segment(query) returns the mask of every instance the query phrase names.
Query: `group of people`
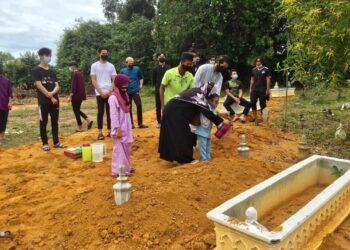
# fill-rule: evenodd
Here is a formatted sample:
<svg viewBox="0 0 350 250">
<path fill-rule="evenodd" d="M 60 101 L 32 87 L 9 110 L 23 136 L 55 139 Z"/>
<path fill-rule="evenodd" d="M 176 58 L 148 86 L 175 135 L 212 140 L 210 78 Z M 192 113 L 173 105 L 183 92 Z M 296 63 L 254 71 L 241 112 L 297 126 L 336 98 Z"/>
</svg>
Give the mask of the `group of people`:
<svg viewBox="0 0 350 250">
<path fill-rule="evenodd" d="M 157 53 L 158 62 L 152 73 L 152 81 L 155 87 L 157 127 L 160 128 L 159 149 L 160 158 L 172 162 L 185 163 L 196 162 L 193 158 L 193 152 L 198 139 L 200 158 L 201 162 L 210 160 L 211 134 L 212 122 L 219 128 L 223 125 L 237 121 L 246 122 L 249 110 L 253 108 L 253 115 L 250 121 L 256 122 L 261 120 L 257 111 L 256 102 L 260 101 L 261 111 L 266 107 L 266 101 L 269 97 L 270 85 L 270 70 L 264 66 L 261 58 L 255 59 L 256 66 L 252 71 L 250 83 L 250 102 L 243 98 L 243 87 L 242 82 L 238 80 L 238 74 L 236 70 L 230 70 L 231 79 L 224 83 L 224 73 L 228 72 L 230 67 L 230 60 L 228 56 L 211 57 L 208 63 L 198 66 L 198 57 L 194 52 L 183 52 L 178 65 L 172 68 L 166 63 L 166 53 Z M 126 173 L 131 173 L 133 169 L 130 162 L 131 147 L 133 140 L 132 131 L 135 127 L 132 116 L 132 100 L 136 104 L 138 127 L 142 129 L 149 127 L 143 123 L 142 110 L 142 101 L 140 95 L 144 77 L 140 67 L 136 66 L 133 58 L 128 56 L 125 60 L 125 66 L 118 74 L 113 64 L 108 61 L 109 51 L 105 46 L 98 49 L 99 60 L 92 64 L 90 72 L 92 84 L 95 90 L 97 106 L 97 116 L 98 140 L 103 140 L 105 136 L 114 138 L 112 161 L 112 175 L 118 175 L 120 165 L 126 165 Z M 60 143 L 58 134 L 59 102 L 58 94 L 59 86 L 54 70 L 49 65 L 52 54 L 51 49 L 43 48 L 38 51 L 40 62 L 38 66 L 34 68 L 32 74 L 34 84 L 37 90 L 40 124 L 40 135 L 44 151 L 50 151 L 46 129 L 50 114 L 54 148 L 67 148 L 64 144 Z M 81 117 L 86 121 L 86 129 L 91 129 L 94 121 L 81 111 L 81 104 L 86 98 L 84 77 L 80 71 L 77 62 L 71 62 L 68 66 L 72 73 L 71 84 L 71 92 L 69 98 L 78 125 L 77 132 L 85 131 Z M 12 94 L 11 83 L 3 74 L 3 68 L 0 64 L 0 139 L 4 138 L 8 114 L 12 106 Z M 216 112 L 222 88 L 226 94 L 224 106 L 230 114 L 230 119 L 223 119 Z M 243 115 L 238 116 L 231 107 L 235 103 L 244 107 Z M 107 123 L 107 134 L 103 134 L 103 120 L 105 111 Z"/>
</svg>

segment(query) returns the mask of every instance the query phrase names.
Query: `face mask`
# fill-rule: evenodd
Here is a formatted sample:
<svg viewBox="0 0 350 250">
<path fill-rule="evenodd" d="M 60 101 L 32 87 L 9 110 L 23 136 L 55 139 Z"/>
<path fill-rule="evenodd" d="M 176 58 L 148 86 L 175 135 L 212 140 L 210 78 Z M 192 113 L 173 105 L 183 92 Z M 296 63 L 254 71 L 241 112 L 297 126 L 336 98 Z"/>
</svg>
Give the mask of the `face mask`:
<svg viewBox="0 0 350 250">
<path fill-rule="evenodd" d="M 130 69 L 132 69 L 134 65 L 128 65 L 127 67 Z"/>
<path fill-rule="evenodd" d="M 234 80 L 237 80 L 238 79 L 238 75 L 236 74 L 232 75 L 231 74 L 231 78 Z"/>
<path fill-rule="evenodd" d="M 215 61 L 209 61 L 209 64 L 215 64 Z"/>
<path fill-rule="evenodd" d="M 190 71 L 193 67 L 192 66 L 182 65 L 182 69 L 185 71 Z"/>
<path fill-rule="evenodd" d="M 264 66 L 261 64 L 256 67 L 261 68 Z"/>
<path fill-rule="evenodd" d="M 69 67 L 69 71 L 73 72 L 73 71 L 72 67 Z"/>
<path fill-rule="evenodd" d="M 45 56 L 43 60 L 44 62 L 48 64 L 49 63 L 51 62 L 51 57 L 49 56 Z"/>
<path fill-rule="evenodd" d="M 103 61 L 107 61 L 108 59 L 108 55 L 101 55 L 101 58 Z"/>
<path fill-rule="evenodd" d="M 158 60 L 160 63 L 164 63 L 166 59 L 162 57 L 163 58 L 159 58 Z"/>
</svg>

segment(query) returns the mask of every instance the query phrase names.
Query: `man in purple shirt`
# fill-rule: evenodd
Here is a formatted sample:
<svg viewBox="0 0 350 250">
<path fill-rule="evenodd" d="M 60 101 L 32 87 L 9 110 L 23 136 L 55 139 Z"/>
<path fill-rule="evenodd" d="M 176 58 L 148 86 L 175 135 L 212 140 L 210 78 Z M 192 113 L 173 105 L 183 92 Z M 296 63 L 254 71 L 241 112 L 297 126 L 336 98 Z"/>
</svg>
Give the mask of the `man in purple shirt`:
<svg viewBox="0 0 350 250">
<path fill-rule="evenodd" d="M 6 127 L 9 111 L 12 107 L 12 98 L 13 98 L 12 94 L 12 90 L 10 81 L 4 76 L 3 75 L 3 66 L 4 65 L 0 64 L 0 140 L 4 139 Z"/>
<path fill-rule="evenodd" d="M 87 129 L 91 129 L 93 122 L 93 121 L 89 119 L 87 115 L 81 111 L 81 105 L 84 100 L 86 100 L 86 94 L 85 89 L 84 78 L 78 68 L 78 64 L 76 62 L 72 62 L 69 64 L 69 68 L 72 73 L 71 88 L 70 98 L 69 101 L 71 101 L 72 105 L 73 111 L 75 115 L 78 126 L 78 128 L 75 132 L 80 132 L 84 131 L 83 127 L 82 126 L 82 122 L 80 116 L 87 122 Z"/>
</svg>

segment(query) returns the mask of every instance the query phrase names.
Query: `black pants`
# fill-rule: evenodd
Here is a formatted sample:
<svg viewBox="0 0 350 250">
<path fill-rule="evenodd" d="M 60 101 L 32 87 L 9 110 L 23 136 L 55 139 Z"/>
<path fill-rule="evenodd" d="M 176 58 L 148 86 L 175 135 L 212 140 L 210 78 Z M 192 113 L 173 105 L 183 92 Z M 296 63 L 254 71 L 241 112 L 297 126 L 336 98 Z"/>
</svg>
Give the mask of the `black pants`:
<svg viewBox="0 0 350 250">
<path fill-rule="evenodd" d="M 57 103 L 56 105 L 52 104 L 40 104 L 39 106 L 40 126 L 40 134 L 43 145 L 48 144 L 47 131 L 48 116 L 50 115 L 51 120 L 51 124 L 53 140 L 54 144 L 57 144 L 59 141 L 58 134 L 58 130 L 59 110 L 59 106 Z"/>
<path fill-rule="evenodd" d="M 234 115 L 235 113 L 231 106 L 234 102 L 235 103 L 234 99 L 229 96 L 228 95 L 224 103 L 224 107 L 229 111 L 230 115 Z M 251 103 L 243 98 L 240 98 L 240 103 L 239 105 L 244 107 L 244 109 L 243 114 L 246 115 L 248 114 L 251 107 L 252 106 Z"/>
<path fill-rule="evenodd" d="M 155 91 L 155 95 L 156 111 L 157 121 L 160 125 L 161 121 L 161 102 L 160 97 L 159 88 L 156 88 Z"/>
<path fill-rule="evenodd" d="M 1 133 L 5 132 L 8 118 L 9 111 L 8 110 L 4 111 L 5 110 L 0 110 L 0 133 Z"/>
<path fill-rule="evenodd" d="M 259 99 L 261 110 L 262 111 L 266 106 L 267 97 L 265 92 L 262 92 L 252 91 L 250 96 L 250 100 L 252 105 L 252 109 L 255 110 L 257 110 L 257 104 L 256 106 L 258 99 Z"/>
<path fill-rule="evenodd" d="M 72 100 L 72 106 L 74 114 L 75 115 L 78 126 L 81 126 L 82 124 L 82 122 L 80 116 L 83 117 L 84 120 L 88 119 L 87 118 L 86 114 L 85 114 L 81 111 L 81 107 L 82 101 L 78 101 Z"/>
<path fill-rule="evenodd" d="M 138 126 L 141 126 L 143 124 L 142 109 L 142 105 L 141 98 L 138 92 L 136 93 L 127 95 L 129 96 L 130 104 L 131 104 L 130 113 L 132 124 L 133 125 L 134 125 L 132 113 L 132 101 L 134 101 L 136 105 L 137 109 L 137 114 Z"/>
<path fill-rule="evenodd" d="M 97 117 L 98 129 L 102 129 L 103 127 L 103 121 L 104 111 L 106 107 L 107 123 L 107 129 L 109 129 L 111 128 L 110 111 L 109 107 L 108 98 L 105 99 L 100 96 L 96 96 L 98 111 Z"/>
</svg>

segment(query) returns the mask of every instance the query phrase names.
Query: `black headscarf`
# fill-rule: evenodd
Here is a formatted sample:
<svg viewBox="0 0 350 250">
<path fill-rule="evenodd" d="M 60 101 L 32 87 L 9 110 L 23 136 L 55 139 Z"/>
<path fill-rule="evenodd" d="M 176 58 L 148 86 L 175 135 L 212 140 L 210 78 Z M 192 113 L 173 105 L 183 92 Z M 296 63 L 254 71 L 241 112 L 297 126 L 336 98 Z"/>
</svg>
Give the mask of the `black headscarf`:
<svg viewBox="0 0 350 250">
<path fill-rule="evenodd" d="M 209 82 L 198 88 L 193 88 L 185 91 L 180 94 L 175 96 L 174 98 L 182 101 L 189 102 L 201 107 L 210 111 L 208 100 L 211 95 L 215 94 L 217 89 L 215 84 L 213 82 Z"/>
</svg>

